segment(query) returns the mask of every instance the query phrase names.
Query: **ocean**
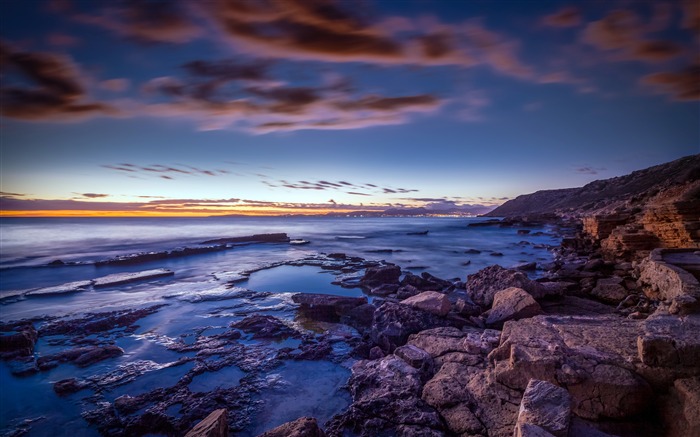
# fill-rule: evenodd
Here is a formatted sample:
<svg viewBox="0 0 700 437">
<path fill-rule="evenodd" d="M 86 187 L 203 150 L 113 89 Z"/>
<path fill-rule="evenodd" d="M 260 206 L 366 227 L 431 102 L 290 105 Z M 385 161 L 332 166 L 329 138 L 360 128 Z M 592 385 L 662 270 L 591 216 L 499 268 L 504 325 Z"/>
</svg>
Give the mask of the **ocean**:
<svg viewBox="0 0 700 437">
<path fill-rule="evenodd" d="M 554 228 L 472 227 L 468 224 L 485 221 L 479 218 L 208 217 L 203 218 L 0 218 L 0 320 L 4 327 L 15 321 L 30 319 L 39 332 L 46 323 L 87 317 L 92 314 L 164 305 L 137 322 L 138 328 L 129 332 L 116 330 L 95 339 L 119 345 L 125 354 L 83 368 L 67 363 L 21 377 L 11 361 L 0 362 L 0 433 L 7 434 L 25 429 L 32 435 L 101 435 L 83 416 L 124 395 L 134 396 L 161 387 L 184 387 L 187 393 L 229 388 L 233 394 L 245 392 L 250 404 L 237 435 L 250 436 L 303 415 L 316 416 L 321 424 L 348 405 L 350 395 L 342 388 L 350 374 L 347 344 L 337 341 L 328 360 L 306 361 L 285 360 L 255 364 L 234 363 L 216 371 L 202 371 L 199 366 L 209 358 L 176 350 L 171 345 L 195 344 L 251 314 L 269 314 L 294 326 L 300 326 L 290 295 L 302 292 L 363 296 L 361 289 L 342 288 L 335 284 L 342 272 L 293 262 L 336 252 L 369 260 L 391 262 L 414 274 L 425 272 L 444 279 L 465 281 L 467 275 L 494 263 L 509 267 L 525 262 L 547 263 L 552 260 L 551 250 L 561 239 Z M 206 240 L 279 232 L 287 233 L 290 238 L 310 241 L 303 245 L 269 243 L 238 246 L 226 250 L 126 265 L 95 265 L 99 261 L 130 254 L 193 247 Z M 39 296 L 23 295 L 28 291 L 122 273 L 164 268 L 175 273 L 170 276 L 71 293 Z M 35 358 L 52 355 L 77 343 L 67 335 L 40 335 L 34 350 Z M 268 357 L 265 352 L 299 345 L 292 340 L 266 342 L 243 336 L 239 346 L 247 353 Z M 68 377 L 85 382 L 86 389 L 59 398 L 52 384 Z M 318 333 L 330 332 L 342 339 L 350 327 L 302 326 Z M 175 403 L 162 410 L 173 417 L 187 413 L 187 406 Z"/>
</svg>

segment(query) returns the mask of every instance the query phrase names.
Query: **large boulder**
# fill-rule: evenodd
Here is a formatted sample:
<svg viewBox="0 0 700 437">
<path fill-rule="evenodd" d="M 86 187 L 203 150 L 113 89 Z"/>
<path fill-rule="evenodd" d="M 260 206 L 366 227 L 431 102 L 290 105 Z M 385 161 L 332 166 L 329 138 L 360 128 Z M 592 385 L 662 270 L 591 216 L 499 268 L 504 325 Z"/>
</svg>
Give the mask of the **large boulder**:
<svg viewBox="0 0 700 437">
<path fill-rule="evenodd" d="M 696 436 L 700 435 L 700 377 L 677 379 L 670 391 L 669 399 L 663 407 L 664 423 L 669 436 Z"/>
<path fill-rule="evenodd" d="M 445 294 L 435 291 L 425 291 L 417 295 L 404 299 L 401 303 L 430 313 L 439 316 L 446 316 L 449 312 L 451 308 L 451 304 L 449 298 Z"/>
<path fill-rule="evenodd" d="M 529 381 L 521 401 L 518 417 L 516 424 L 515 437 L 523 437 L 530 434 L 532 427 L 537 427 L 556 437 L 566 437 L 568 433 L 571 412 L 570 405 L 571 400 L 568 392 L 564 389 L 548 382 L 533 379 Z"/>
<path fill-rule="evenodd" d="M 511 287 L 517 287 L 523 289 L 536 299 L 544 297 L 546 290 L 538 283 L 529 279 L 523 272 L 516 270 L 506 269 L 498 265 L 493 265 L 467 276 L 466 286 L 467 292 L 474 302 L 486 309 L 491 307 L 495 294 L 499 291 Z"/>
<path fill-rule="evenodd" d="M 416 333 L 430 328 L 447 325 L 450 323 L 442 318 L 428 312 L 406 305 L 390 302 L 385 302 L 375 310 L 370 336 L 371 341 L 387 353 L 393 352 L 396 347 L 405 344 L 410 334 Z"/>
<path fill-rule="evenodd" d="M 499 291 L 495 294 L 491 310 L 489 311 L 486 323 L 488 326 L 501 327 L 505 321 L 512 320 L 519 320 L 525 318 L 533 317 L 542 313 L 541 307 L 525 290 L 515 287 L 511 287 Z"/>
<path fill-rule="evenodd" d="M 432 356 L 437 370 L 445 363 L 452 362 L 463 364 L 469 366 L 474 366 L 483 364 L 487 355 L 498 345 L 500 332 L 488 329 L 484 330 L 473 328 L 468 328 L 463 331 L 454 327 L 442 327 L 425 330 L 409 336 L 408 344 L 426 351 Z"/>
<path fill-rule="evenodd" d="M 343 413 L 333 418 L 327 425 L 328 435 L 341 436 L 348 430 L 364 437 L 381 435 L 418 436 L 443 436 L 443 426 L 437 412 L 420 398 L 422 385 L 421 372 L 399 357 L 392 354 L 378 360 L 366 361 L 359 361 L 353 365 L 351 377 L 348 383 L 353 399 L 352 405 Z"/>
<path fill-rule="evenodd" d="M 26 325 L 17 329 L 15 333 L 0 335 L 0 357 L 7 359 L 18 357 L 26 357 L 32 355 L 34 347 L 38 337 L 38 334 L 35 328 L 31 325 Z"/>
<path fill-rule="evenodd" d="M 534 318 L 505 322 L 499 346 L 489 355 L 495 380 L 511 388 L 525 390 L 530 379 L 538 379 L 567 388 L 572 398 L 572 408 L 575 414 L 586 419 L 615 418 L 631 417 L 644 411 L 653 399 L 653 394 L 649 383 L 635 372 L 641 363 L 638 357 L 637 338 L 642 331 L 641 322 L 610 316 L 586 317 L 582 316 L 538 316 Z"/>
<path fill-rule="evenodd" d="M 618 304 L 628 296 L 629 292 L 621 285 L 622 279 L 620 278 L 606 278 L 604 279 L 599 279 L 596 285 L 591 292 L 591 295 L 604 302 L 614 304 Z"/>
<path fill-rule="evenodd" d="M 315 320 L 334 322 L 339 321 L 341 317 L 349 314 L 352 309 L 367 303 L 367 297 L 349 297 L 321 294 L 303 293 L 299 293 L 292 296 L 292 300 L 300 305 L 300 311 L 305 315 Z"/>
<path fill-rule="evenodd" d="M 401 273 L 401 267 L 394 265 L 386 265 L 367 268 L 364 275 L 360 281 L 361 285 L 371 288 L 377 287 L 383 284 L 398 284 Z"/>
<path fill-rule="evenodd" d="M 325 433 L 319 427 L 316 419 L 309 417 L 301 417 L 301 418 L 283 424 L 258 436 L 259 437 L 326 437 Z"/>
<path fill-rule="evenodd" d="M 185 437 L 228 437 L 227 409 L 219 409 L 212 412 L 185 435 Z"/>
</svg>

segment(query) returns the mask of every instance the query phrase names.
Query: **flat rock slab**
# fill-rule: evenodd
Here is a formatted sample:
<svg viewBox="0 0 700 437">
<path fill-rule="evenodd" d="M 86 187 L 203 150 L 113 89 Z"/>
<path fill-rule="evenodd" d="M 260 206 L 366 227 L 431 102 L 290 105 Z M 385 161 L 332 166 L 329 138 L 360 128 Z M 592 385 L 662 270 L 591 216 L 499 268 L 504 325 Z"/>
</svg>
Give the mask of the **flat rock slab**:
<svg viewBox="0 0 700 437">
<path fill-rule="evenodd" d="M 643 331 L 641 322 L 610 316 L 587 317 L 547 316 L 538 317 L 505 323 L 499 347 L 488 356 L 494 367 L 493 373 L 497 381 L 511 388 L 525 390 L 530 379 L 539 379 L 567 388 L 572 397 L 572 409 L 578 416 L 589 419 L 629 417 L 644 411 L 653 397 L 650 385 L 635 372 L 641 364 L 637 349 L 637 338 Z"/>
<path fill-rule="evenodd" d="M 55 286 L 38 288 L 38 289 L 31 290 L 25 293 L 26 296 L 44 296 L 57 295 L 83 291 L 89 288 L 94 283 L 90 279 L 85 281 L 79 281 L 67 283 Z"/>
<path fill-rule="evenodd" d="M 119 273 L 107 275 L 93 280 L 93 286 L 97 288 L 102 287 L 114 286 L 137 281 L 157 278 L 174 275 L 174 272 L 168 269 L 161 268 L 159 269 L 155 269 L 137 272 Z"/>
<path fill-rule="evenodd" d="M 493 301 L 492 308 L 488 314 L 486 324 L 489 326 L 501 327 L 504 322 L 510 320 L 518 320 L 535 316 L 541 314 L 542 310 L 540 306 L 531 295 L 521 288 L 513 287 L 509 287 L 496 293 Z"/>
<path fill-rule="evenodd" d="M 438 316 L 446 316 L 449 312 L 451 308 L 451 303 L 447 295 L 436 291 L 426 291 L 401 301 L 402 304 L 411 306 Z"/>
</svg>

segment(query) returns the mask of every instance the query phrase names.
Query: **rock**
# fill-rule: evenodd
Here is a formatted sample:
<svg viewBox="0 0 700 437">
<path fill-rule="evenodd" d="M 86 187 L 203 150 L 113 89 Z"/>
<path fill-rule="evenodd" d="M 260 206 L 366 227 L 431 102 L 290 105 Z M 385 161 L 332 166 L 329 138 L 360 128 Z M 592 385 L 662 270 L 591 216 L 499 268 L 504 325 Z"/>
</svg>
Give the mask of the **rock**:
<svg viewBox="0 0 700 437">
<path fill-rule="evenodd" d="M 296 303 L 300 304 L 300 311 L 305 315 L 315 320 L 319 320 L 331 322 L 335 322 L 339 321 L 341 317 L 347 315 L 353 309 L 362 305 L 367 304 L 367 297 L 361 297 L 356 298 L 321 294 L 301 293 L 292 295 L 292 300 Z"/>
<path fill-rule="evenodd" d="M 506 322 L 501 337 L 500 345 L 488 356 L 493 365 L 493 376 L 495 380 L 509 387 L 524 391 L 530 379 L 542 380 L 567 388 L 572 398 L 572 410 L 578 416 L 589 419 L 631 417 L 643 411 L 653 399 L 651 388 L 648 383 L 635 372 L 635 365 L 642 367 L 638 355 L 636 340 L 642 329 L 642 322 L 611 316 L 537 316 L 533 318 Z"/>
<path fill-rule="evenodd" d="M 319 427 L 316 419 L 309 417 L 303 417 L 281 425 L 258 436 L 259 437 L 325 437 L 326 435 Z"/>
<path fill-rule="evenodd" d="M 426 351 L 434 360 L 437 370 L 446 362 L 455 362 L 471 366 L 478 365 L 485 362 L 486 357 L 498 344 L 500 332 L 490 329 L 482 330 L 474 328 L 467 328 L 463 331 L 454 327 L 442 327 L 424 330 L 409 337 L 408 344 Z"/>
<path fill-rule="evenodd" d="M 466 254 L 479 254 L 482 252 L 479 250 L 473 249 L 469 249 L 464 252 Z"/>
<path fill-rule="evenodd" d="M 225 244 L 248 243 L 288 243 L 290 240 L 286 233 L 272 233 L 268 234 L 257 234 L 249 236 L 237 237 L 231 237 L 204 241 L 199 244 Z"/>
<path fill-rule="evenodd" d="M 591 295 L 607 303 L 618 304 L 628 296 L 628 292 L 622 285 L 613 283 L 602 283 L 603 280 L 599 280 L 595 288 L 591 291 Z"/>
<path fill-rule="evenodd" d="M 396 295 L 398 299 L 402 300 L 416 295 L 420 293 L 419 289 L 412 285 L 406 285 L 399 288 L 398 289 Z"/>
<path fill-rule="evenodd" d="M 54 383 L 53 388 L 57 395 L 61 396 L 65 396 L 79 391 L 87 387 L 87 385 L 80 382 L 75 378 L 71 378 L 67 379 L 61 380 Z"/>
<path fill-rule="evenodd" d="M 353 400 L 352 405 L 343 413 L 333 418 L 327 425 L 327 431 L 329 435 L 339 436 L 346 435 L 346 431 L 368 437 L 382 435 L 391 435 L 440 436 L 443 428 L 439 414 L 420 398 L 422 385 L 421 372 L 402 359 L 392 354 L 378 360 L 368 361 L 359 361 L 352 366 L 352 375 L 348 383 Z"/>
<path fill-rule="evenodd" d="M 472 302 L 469 302 L 464 299 L 457 299 L 455 305 L 455 309 L 458 314 L 465 317 L 476 316 L 480 315 L 482 312 L 481 307 L 477 305 Z"/>
<path fill-rule="evenodd" d="M 542 313 L 541 307 L 525 290 L 515 287 L 510 287 L 496 293 L 493 301 L 492 308 L 489 312 L 486 323 L 489 326 L 501 327 L 505 321 L 512 320 L 519 320 L 525 318 L 533 317 Z"/>
<path fill-rule="evenodd" d="M 564 389 L 548 382 L 533 379 L 529 382 L 523 395 L 518 416 L 515 435 L 520 436 L 531 435 L 527 430 L 527 425 L 537 426 L 555 437 L 566 437 L 568 433 L 571 410 L 570 405 L 571 400 L 568 392 Z"/>
<path fill-rule="evenodd" d="M 255 314 L 247 317 L 240 321 L 232 323 L 230 326 L 241 330 L 247 333 L 253 333 L 253 339 L 282 339 L 291 337 L 296 338 L 300 338 L 300 333 L 294 329 L 289 327 L 282 321 L 272 316 Z"/>
<path fill-rule="evenodd" d="M 26 292 L 25 295 L 34 297 L 41 296 L 50 296 L 78 292 L 87 290 L 93 283 L 92 279 L 88 281 L 80 281 L 72 282 L 55 286 L 38 288 Z"/>
<path fill-rule="evenodd" d="M 391 294 L 396 293 L 399 287 L 399 284 L 383 284 L 379 286 L 371 289 L 369 293 L 373 295 L 382 296 L 387 296 Z"/>
<path fill-rule="evenodd" d="M 467 292 L 474 302 L 484 308 L 490 308 L 496 292 L 511 287 L 517 287 L 523 289 L 536 299 L 543 297 L 544 290 L 540 284 L 531 280 L 522 272 L 515 270 L 506 269 L 498 265 L 494 265 L 485 268 L 475 273 L 468 276 L 466 286 Z"/>
<path fill-rule="evenodd" d="M 532 271 L 537 269 L 537 265 L 536 262 L 523 262 L 513 266 L 514 269 L 524 271 Z"/>
<path fill-rule="evenodd" d="M 227 409 L 219 409 L 212 412 L 185 435 L 185 437 L 228 437 L 228 432 Z"/>
<path fill-rule="evenodd" d="M 123 355 L 125 350 L 115 345 L 107 345 L 105 346 L 91 346 L 75 348 L 60 352 L 56 354 L 45 356 L 37 359 L 37 364 L 40 370 L 48 370 L 57 366 L 61 363 L 67 362 L 71 362 L 79 367 L 86 367 L 95 363 L 111 358 Z"/>
<path fill-rule="evenodd" d="M 505 255 L 503 253 L 494 251 L 495 252 L 492 252 L 488 255 L 496 257 L 501 257 Z"/>
<path fill-rule="evenodd" d="M 133 324 L 142 318 L 155 313 L 165 305 L 159 304 L 144 308 L 132 309 L 100 313 L 92 313 L 80 318 L 50 322 L 40 328 L 40 335 L 87 335 L 111 330 L 121 328 L 126 328 L 123 332 L 133 332 L 137 326 Z"/>
<path fill-rule="evenodd" d="M 526 235 L 530 234 L 531 230 L 525 229 L 521 229 L 517 231 L 518 236 L 519 235 Z"/>
<path fill-rule="evenodd" d="M 451 304 L 448 297 L 445 294 L 434 291 L 426 291 L 401 301 L 402 304 L 411 306 L 438 316 L 446 316 L 449 312 L 451 308 Z"/>
<path fill-rule="evenodd" d="M 373 343 L 379 346 L 386 352 L 392 352 L 398 346 L 405 344 L 410 334 L 416 333 L 433 327 L 449 325 L 448 321 L 435 315 L 408 305 L 399 304 L 391 302 L 385 302 L 375 310 L 370 336 Z"/>
<path fill-rule="evenodd" d="M 371 288 L 379 286 L 383 284 L 398 284 L 401 273 L 401 267 L 394 265 L 387 265 L 385 266 L 371 267 L 367 269 L 363 277 L 361 278 L 360 283 L 363 285 Z"/>
<path fill-rule="evenodd" d="M 162 268 L 160 269 L 155 269 L 137 272 L 119 273 L 107 275 L 93 280 L 93 286 L 97 288 L 100 287 L 105 287 L 114 286 L 137 281 L 142 280 L 153 279 L 161 277 L 170 276 L 174 275 L 174 272 L 168 269 Z"/>
<path fill-rule="evenodd" d="M 38 334 L 35 328 L 31 325 L 25 325 L 25 326 L 18 328 L 16 333 L 12 334 L 6 334 L 0 335 L 0 357 L 7 359 L 16 357 L 31 356 L 33 353 L 33 349 L 38 337 Z"/>
<path fill-rule="evenodd" d="M 413 345 L 408 344 L 398 347 L 394 352 L 394 354 L 405 361 L 410 365 L 420 371 L 425 375 L 432 376 L 433 372 L 433 358 L 429 353 L 422 349 Z"/>
<path fill-rule="evenodd" d="M 642 322 L 643 331 L 637 339 L 638 358 L 646 365 L 653 367 L 681 368 L 696 368 L 700 372 L 700 323 L 700 315 L 694 315 L 681 318 L 668 315 L 655 315 Z"/>
<path fill-rule="evenodd" d="M 597 259 L 593 259 L 587 262 L 584 266 L 584 270 L 587 271 L 598 271 L 604 268 L 606 264 L 604 260 L 603 260 L 599 258 Z"/>
<path fill-rule="evenodd" d="M 358 306 L 351 309 L 341 317 L 341 322 L 357 329 L 360 333 L 364 333 L 371 328 L 374 315 L 376 308 L 373 304 L 364 304 L 359 306 Z"/>
<path fill-rule="evenodd" d="M 666 431 L 668 436 L 695 436 L 700 435 L 700 377 L 679 379 L 675 381 L 670 391 L 670 396 L 663 409 L 663 417 Z"/>
</svg>

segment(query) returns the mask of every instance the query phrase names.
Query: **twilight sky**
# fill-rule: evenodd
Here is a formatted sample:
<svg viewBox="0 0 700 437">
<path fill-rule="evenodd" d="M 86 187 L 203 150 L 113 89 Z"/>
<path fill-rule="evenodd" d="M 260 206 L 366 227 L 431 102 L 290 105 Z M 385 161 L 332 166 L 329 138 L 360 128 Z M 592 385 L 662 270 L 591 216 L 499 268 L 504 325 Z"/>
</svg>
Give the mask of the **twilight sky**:
<svg viewBox="0 0 700 437">
<path fill-rule="evenodd" d="M 543 189 L 578 186 L 700 152 L 700 4 L 696 1 L 563 1 L 449 0 L 4 0 L 0 2 L 0 166 L 2 215 L 178 214 L 322 212 L 332 210 L 426 206 L 431 209 L 480 212 L 517 195 Z"/>
</svg>

